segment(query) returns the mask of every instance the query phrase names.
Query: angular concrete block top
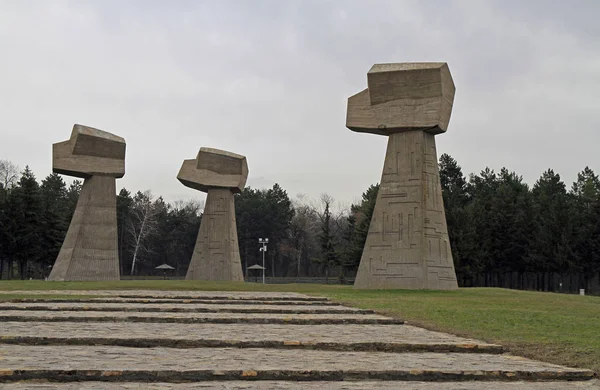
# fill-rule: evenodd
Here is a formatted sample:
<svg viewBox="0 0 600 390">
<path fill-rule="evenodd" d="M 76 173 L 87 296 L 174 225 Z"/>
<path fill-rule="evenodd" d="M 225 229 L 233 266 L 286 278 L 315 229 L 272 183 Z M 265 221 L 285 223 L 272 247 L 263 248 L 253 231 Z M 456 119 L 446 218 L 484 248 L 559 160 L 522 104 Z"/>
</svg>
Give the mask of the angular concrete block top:
<svg viewBox="0 0 600 390">
<path fill-rule="evenodd" d="M 446 132 L 450 117 L 454 98 L 455 88 L 447 63 L 407 63 L 375 64 L 367 74 L 368 88 L 349 98 L 346 122 L 346 126 L 353 131 L 385 135 L 406 131 L 422 130 L 432 134 L 437 134 Z"/>
<path fill-rule="evenodd" d="M 186 186 L 200 191 L 207 192 L 209 188 L 226 188 L 235 193 L 241 192 L 245 186 L 248 174 L 248 169 L 246 157 L 241 155 L 217 149 L 202 147 L 195 159 L 184 160 L 177 177 L 180 182 Z"/>
<path fill-rule="evenodd" d="M 53 172 L 83 178 L 88 178 L 94 175 L 120 178 L 124 176 L 125 170 L 125 158 L 126 144 L 123 138 L 105 131 L 81 125 L 75 123 L 69 140 L 53 144 Z"/>
</svg>

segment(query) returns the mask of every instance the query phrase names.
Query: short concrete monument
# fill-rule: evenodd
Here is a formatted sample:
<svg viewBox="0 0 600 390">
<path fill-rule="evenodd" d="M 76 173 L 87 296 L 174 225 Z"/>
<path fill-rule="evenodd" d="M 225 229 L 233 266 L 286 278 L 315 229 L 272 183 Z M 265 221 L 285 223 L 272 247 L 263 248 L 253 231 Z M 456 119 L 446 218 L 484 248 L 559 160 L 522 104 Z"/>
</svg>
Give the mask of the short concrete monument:
<svg viewBox="0 0 600 390">
<path fill-rule="evenodd" d="M 234 199 L 234 194 L 242 191 L 247 180 L 248 170 L 246 158 L 240 155 L 221 150 L 202 147 L 199 152 L 196 159 L 184 161 L 177 177 L 180 182 L 186 186 L 207 193 L 204 211 L 197 239 L 186 277 L 187 280 L 240 281 L 244 281 L 240 258 L 237 233 Z"/>
<path fill-rule="evenodd" d="M 367 72 L 368 88 L 348 99 L 348 104 L 346 125 L 350 130 L 388 136 L 388 143 L 379 190 L 368 234 L 354 286 L 360 289 L 430 289 L 449 290 L 458 288 L 448 235 L 437 161 L 435 135 L 446 132 L 453 104 L 455 89 L 447 63 L 397 63 L 393 64 L 376 64 Z"/>
<path fill-rule="evenodd" d="M 124 177 L 126 144 L 123 138 L 98 129 L 76 124 L 73 128 L 70 139 L 53 145 L 53 172 L 83 178 L 84 181 L 73 216 L 61 249 L 48 279 L 58 281 L 99 281 L 120 279 L 119 266 L 116 205 L 116 178 Z"/>
</svg>

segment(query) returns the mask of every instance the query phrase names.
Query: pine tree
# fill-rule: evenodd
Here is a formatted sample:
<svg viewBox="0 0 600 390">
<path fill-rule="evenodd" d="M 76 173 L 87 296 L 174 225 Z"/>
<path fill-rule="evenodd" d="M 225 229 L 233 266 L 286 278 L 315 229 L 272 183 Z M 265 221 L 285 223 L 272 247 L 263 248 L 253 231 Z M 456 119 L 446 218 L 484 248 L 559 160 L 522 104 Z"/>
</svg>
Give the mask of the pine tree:
<svg viewBox="0 0 600 390">
<path fill-rule="evenodd" d="M 271 275 L 276 277 L 276 269 L 282 275 L 287 274 L 287 266 L 280 261 L 280 248 L 289 236 L 291 222 L 295 212 L 287 193 L 278 183 L 275 183 L 272 188 L 267 190 L 264 194 L 264 199 L 266 207 L 266 216 L 269 222 L 267 230 L 264 234 L 270 239 L 271 249 L 270 255 L 271 261 Z"/>
<path fill-rule="evenodd" d="M 72 217 L 78 201 L 79 195 L 81 191 L 82 187 L 82 182 L 78 179 L 73 180 L 68 189 L 66 195 L 68 207 L 68 215 Z M 70 217 L 69 220 L 70 222 Z"/>
<path fill-rule="evenodd" d="M 29 270 L 30 266 L 39 265 L 39 262 L 42 257 L 40 241 L 41 234 L 42 208 L 39 185 L 32 171 L 31 171 L 27 165 L 17 185 L 11 193 L 12 202 L 18 223 L 16 227 L 14 236 L 15 240 L 15 255 L 19 268 L 19 274 L 21 279 L 25 279 L 29 277 Z"/>
<path fill-rule="evenodd" d="M 468 225 L 467 235 L 466 239 L 469 244 L 463 251 L 462 257 L 466 257 L 469 268 L 469 272 L 473 275 L 478 273 L 491 271 L 494 264 L 493 242 L 492 238 L 494 233 L 491 222 L 494 217 L 492 207 L 495 200 L 494 197 L 498 189 L 499 185 L 498 177 L 494 171 L 486 167 L 479 175 L 470 175 L 469 182 L 467 186 L 467 193 L 470 200 L 466 208 Z"/>
<path fill-rule="evenodd" d="M 469 222 L 469 215 L 466 209 L 469 199 L 467 192 L 467 182 L 457 161 L 448 154 L 442 154 L 439 163 L 439 172 L 449 237 L 455 268 L 459 282 L 464 285 L 464 279 L 472 279 L 476 270 L 472 263 L 472 258 L 468 256 L 472 243 L 469 241 L 471 224 Z"/>
<path fill-rule="evenodd" d="M 375 184 L 370 186 L 362 195 L 361 203 L 357 205 L 352 204 L 347 225 L 350 231 L 346 233 L 350 238 L 347 251 L 344 256 L 344 267 L 351 270 L 355 270 L 359 266 L 370 225 L 379 189 L 379 184 Z"/>
<path fill-rule="evenodd" d="M 42 208 L 40 236 L 41 240 L 40 242 L 41 248 L 40 271 L 44 277 L 48 274 L 54 262 L 57 257 L 68 228 L 71 217 L 69 210 L 66 185 L 62 178 L 58 174 L 54 173 L 44 179 L 40 188 L 40 192 Z"/>
<path fill-rule="evenodd" d="M 176 275 L 185 274 L 192 256 L 199 228 L 200 222 L 199 212 L 200 204 L 196 202 L 177 202 L 172 206 L 167 204 L 163 207 L 159 207 L 158 219 L 159 229 L 157 237 L 157 254 L 161 257 L 157 264 L 166 263 L 174 267 Z"/>
<path fill-rule="evenodd" d="M 574 210 L 573 215 L 575 230 L 575 235 L 574 250 L 578 269 L 584 273 L 587 285 L 587 279 L 595 272 L 600 271 L 600 178 L 588 166 L 583 171 L 578 174 L 577 181 L 573 184 L 571 192 L 574 200 Z M 583 288 L 587 288 L 587 286 L 579 286 Z"/>
<path fill-rule="evenodd" d="M 258 238 L 269 238 L 269 251 L 267 257 L 271 264 L 267 261 L 266 267 L 273 277 L 276 271 L 280 274 L 287 273 L 287 264 L 283 264 L 280 260 L 280 248 L 289 239 L 291 222 L 295 212 L 291 202 L 286 191 L 281 188 L 278 183 L 269 190 L 258 190 L 247 187 L 235 197 L 236 217 L 241 260 L 244 268 L 261 262 L 258 243 Z"/>
<path fill-rule="evenodd" d="M 124 264 L 131 256 L 132 252 L 130 242 L 127 238 L 127 230 L 126 228 L 129 221 L 133 200 L 130 193 L 126 188 L 122 188 L 117 196 L 116 202 L 117 214 L 118 245 L 118 247 L 120 270 L 121 275 L 125 275 L 124 268 Z"/>
<path fill-rule="evenodd" d="M 574 264 L 574 255 L 572 245 L 574 239 L 572 215 L 573 210 L 571 198 L 567 193 L 565 185 L 560 178 L 552 169 L 547 169 L 533 186 L 532 193 L 534 222 L 530 256 L 532 261 L 531 269 L 542 270 L 549 272 L 565 272 L 573 270 Z"/>
<path fill-rule="evenodd" d="M 10 263 L 9 259 L 13 252 L 14 242 L 12 232 L 9 198 L 10 189 L 3 186 L 0 189 L 0 280 L 8 277 L 8 270 Z"/>
<path fill-rule="evenodd" d="M 335 249 L 334 237 L 331 230 L 331 219 L 330 200 L 324 200 L 325 206 L 323 214 L 321 218 L 321 231 L 319 238 L 321 249 L 321 257 L 317 258 L 316 261 L 324 266 L 326 279 L 326 283 L 328 280 L 329 272 L 330 268 L 340 264 L 338 254 Z"/>
<path fill-rule="evenodd" d="M 492 218 L 490 222 L 492 230 L 492 256 L 493 262 L 492 269 L 496 272 L 522 272 L 526 270 L 532 228 L 531 203 L 530 193 L 527 184 L 523 183 L 522 177 L 513 172 L 509 172 L 506 168 L 502 168 L 499 175 L 498 187 L 491 206 Z"/>
</svg>

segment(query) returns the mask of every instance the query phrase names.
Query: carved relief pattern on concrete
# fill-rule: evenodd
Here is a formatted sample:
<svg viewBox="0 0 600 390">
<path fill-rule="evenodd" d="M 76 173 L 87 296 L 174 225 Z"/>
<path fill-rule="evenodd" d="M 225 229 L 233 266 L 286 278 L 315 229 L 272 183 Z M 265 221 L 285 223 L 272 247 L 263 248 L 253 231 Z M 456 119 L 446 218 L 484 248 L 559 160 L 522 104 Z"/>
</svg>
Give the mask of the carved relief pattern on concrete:
<svg viewBox="0 0 600 390">
<path fill-rule="evenodd" d="M 80 195 L 70 224 L 61 249 L 49 276 L 49 280 L 58 281 L 99 281 L 120 279 L 118 251 L 116 204 L 116 178 L 124 176 L 125 143 L 124 139 L 104 131 L 76 124 L 73 129 L 70 139 L 53 145 L 53 172 L 84 178 Z"/>
<path fill-rule="evenodd" d="M 457 289 L 457 284 L 448 235 L 440 183 L 434 134 L 446 131 L 450 113 L 444 111 L 449 99 L 443 92 L 443 88 L 453 99 L 454 91 L 446 64 L 426 65 L 421 73 L 418 66 L 390 66 L 391 73 L 406 72 L 416 72 L 415 76 L 380 76 L 385 66 L 374 65 L 378 77 L 369 78 L 377 81 L 374 86 L 370 83 L 357 104 L 356 95 L 349 99 L 347 125 L 352 130 L 389 136 L 379 191 L 355 283 L 355 288 Z M 396 108 L 380 107 L 371 115 L 369 107 L 382 104 L 369 102 L 369 94 L 385 103 L 394 101 L 393 93 L 402 96 L 406 105 L 395 104 Z M 431 126 L 432 130 L 424 130 L 420 127 L 424 121 L 418 118 L 421 113 Z M 439 94 L 436 105 L 432 109 L 431 102 L 434 94 Z M 394 110 L 401 106 L 401 116 L 394 118 Z M 395 130 L 385 126 L 388 120 L 394 121 Z M 427 109 L 423 111 L 418 108 L 424 99 Z M 388 85 L 398 80 L 399 85 L 393 88 Z M 418 96 L 425 94 L 423 84 L 427 93 L 422 99 Z M 439 73 L 444 84 L 442 89 Z M 405 99 L 414 95 L 413 99 Z"/>
<path fill-rule="evenodd" d="M 242 270 L 239 253 L 233 193 L 228 189 L 209 189 L 202 221 L 188 273 L 187 279 L 243 281 Z"/>
<path fill-rule="evenodd" d="M 240 192 L 244 188 L 248 172 L 246 157 L 220 150 L 207 148 L 201 148 L 196 160 L 185 160 L 178 175 L 178 179 L 186 186 L 208 193 L 200 227 L 191 261 L 185 279 L 198 280 L 244 281 L 238 243 L 234 198 L 234 193 Z"/>
</svg>

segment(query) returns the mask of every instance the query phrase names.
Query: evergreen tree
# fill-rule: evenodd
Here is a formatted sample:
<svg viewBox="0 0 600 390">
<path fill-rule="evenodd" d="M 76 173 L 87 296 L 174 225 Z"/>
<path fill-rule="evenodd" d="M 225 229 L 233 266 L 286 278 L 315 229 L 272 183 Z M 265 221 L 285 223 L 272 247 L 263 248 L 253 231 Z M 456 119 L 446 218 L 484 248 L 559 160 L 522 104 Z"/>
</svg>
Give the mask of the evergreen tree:
<svg viewBox="0 0 600 390">
<path fill-rule="evenodd" d="M 235 196 L 236 219 L 240 254 L 243 270 L 245 271 L 247 267 L 259 263 L 258 244 L 257 239 L 267 237 L 266 232 L 267 228 L 266 223 L 266 219 L 261 216 L 266 213 L 267 206 L 263 200 L 263 192 L 247 187 L 240 193 Z"/>
<path fill-rule="evenodd" d="M 270 252 L 271 264 L 271 272 L 272 276 L 276 276 L 276 270 L 279 270 L 279 274 L 284 276 L 287 272 L 287 265 L 280 261 L 280 247 L 285 244 L 286 240 L 289 236 L 290 225 L 295 213 L 287 193 L 279 184 L 275 183 L 272 188 L 268 190 L 264 193 L 267 209 L 268 228 L 265 234 L 270 240 L 271 254 Z"/>
<path fill-rule="evenodd" d="M 324 266 L 326 281 L 328 278 L 330 268 L 339 264 L 339 259 L 335 247 L 334 237 L 331 230 L 331 220 L 330 201 L 325 199 L 325 207 L 321 221 L 321 231 L 319 238 L 321 249 L 321 256 L 315 260 Z"/>
<path fill-rule="evenodd" d="M 442 154 L 439 163 L 439 173 L 449 237 L 455 268 L 459 282 L 473 277 L 477 267 L 471 264 L 472 258 L 468 256 L 471 249 L 472 243 L 469 239 L 472 235 L 470 231 L 471 227 L 469 218 L 469 214 L 466 208 L 469 201 L 467 190 L 467 182 L 457 161 L 448 154 Z"/>
<path fill-rule="evenodd" d="M 190 260 L 192 256 L 201 220 L 199 213 L 199 204 L 195 202 L 176 202 L 174 206 L 167 205 L 168 207 L 162 208 L 158 215 L 159 227 L 158 237 L 163 237 L 162 242 L 158 244 L 157 253 L 163 257 L 154 264 L 159 265 L 163 263 L 167 263 L 175 268 L 175 274 L 184 276 L 187 270 Z"/>
<path fill-rule="evenodd" d="M 532 229 L 532 210 L 530 192 L 528 186 L 522 181 L 522 177 L 513 172 L 509 172 L 506 168 L 502 168 L 500 173 L 498 190 L 494 197 L 491 210 L 493 217 L 490 222 L 492 226 L 492 257 L 494 262 L 492 268 L 495 272 L 524 272 L 527 268 L 527 262 Z"/>
<path fill-rule="evenodd" d="M 496 173 L 487 167 L 478 175 L 471 174 L 467 188 L 467 195 L 470 199 L 467 209 L 467 218 L 470 226 L 467 232 L 467 242 L 471 244 L 464 248 L 461 257 L 466 258 L 466 262 L 469 266 L 469 273 L 476 274 L 485 271 L 491 271 L 494 263 L 494 251 L 492 238 L 494 233 L 493 227 L 490 222 L 494 215 L 492 209 L 499 184 Z"/>
<path fill-rule="evenodd" d="M 18 264 L 20 278 L 25 279 L 29 277 L 29 270 L 30 266 L 37 265 L 42 257 L 40 241 L 41 235 L 39 222 L 42 215 L 42 206 L 40 194 L 39 185 L 32 171 L 31 171 L 27 165 L 17 185 L 11 193 L 11 205 L 16 213 L 16 221 L 18 221 L 14 234 L 15 246 L 14 250 L 16 260 Z"/>
<path fill-rule="evenodd" d="M 342 268 L 342 272 L 344 276 L 347 270 L 351 270 L 356 268 L 355 261 L 355 255 L 356 249 L 354 239 L 355 234 L 356 230 L 356 226 L 357 222 L 356 213 L 351 210 L 346 219 L 346 224 L 344 229 L 342 233 L 342 239 L 346 244 L 340 253 L 340 257 L 339 261 Z"/>
<path fill-rule="evenodd" d="M 48 176 L 43 180 L 40 188 L 40 192 L 42 208 L 41 220 L 39 221 L 40 227 L 41 249 L 40 270 L 43 276 L 47 276 L 59 252 L 66 234 L 71 217 L 69 210 L 66 185 L 62 178 L 58 174 L 54 173 Z"/>
<path fill-rule="evenodd" d="M 598 201 L 598 197 L 600 193 L 600 180 L 599 176 L 595 174 L 593 170 L 586 166 L 582 172 L 578 173 L 577 179 L 572 186 L 572 192 L 576 199 L 579 205 L 589 211 L 594 205 Z"/>
<path fill-rule="evenodd" d="M 574 200 L 574 210 L 573 215 L 575 230 L 574 250 L 577 266 L 585 275 L 585 284 L 587 284 L 587 279 L 595 272 L 600 271 L 600 178 L 588 166 L 583 171 L 578 174 L 577 181 L 573 184 L 571 193 Z M 582 288 L 587 288 L 587 286 L 579 286 Z"/>
<path fill-rule="evenodd" d="M 127 231 L 126 227 L 129 222 L 133 199 L 130 192 L 126 188 L 122 188 L 117 196 L 116 202 L 117 212 L 118 247 L 120 270 L 121 275 L 125 274 L 124 264 L 126 263 L 131 256 L 132 252 L 130 242 L 127 238 Z"/>
<path fill-rule="evenodd" d="M 78 179 L 73 180 L 68 189 L 66 195 L 68 207 L 68 214 L 72 216 L 76 207 L 78 200 L 82 187 L 82 182 Z"/>
<path fill-rule="evenodd" d="M 14 241 L 13 234 L 14 230 L 11 218 L 11 212 L 9 200 L 9 195 L 10 189 L 3 186 L 0 189 L 0 280 L 9 278 L 10 259 L 14 253 Z"/>
<path fill-rule="evenodd" d="M 363 250 L 367 237 L 379 189 L 379 184 L 375 184 L 370 186 L 362 195 L 361 203 L 357 205 L 352 205 L 347 221 L 347 228 L 350 229 L 346 234 L 351 238 L 347 250 L 343 257 L 344 267 L 351 270 L 357 269 L 361 259 Z"/>
<path fill-rule="evenodd" d="M 274 277 L 277 269 L 287 265 L 280 262 L 280 246 L 284 245 L 289 237 L 291 221 L 294 215 L 294 210 L 286 191 L 276 184 L 270 190 L 258 190 L 248 187 L 235 197 L 238 238 L 240 246 L 240 253 L 244 269 L 248 266 L 262 262 L 258 249 L 258 238 L 269 238 L 269 249 L 268 258 L 272 261 L 266 263 L 266 267 Z M 279 270 L 279 274 L 287 274 L 287 268 Z"/>
<path fill-rule="evenodd" d="M 564 272 L 573 270 L 574 254 L 572 248 L 572 243 L 574 239 L 572 216 L 573 208 L 571 198 L 567 193 L 565 185 L 560 178 L 552 169 L 547 169 L 535 184 L 532 193 L 534 222 L 530 256 L 532 261 L 530 269 L 535 270 L 543 270 L 547 272 Z"/>
</svg>

